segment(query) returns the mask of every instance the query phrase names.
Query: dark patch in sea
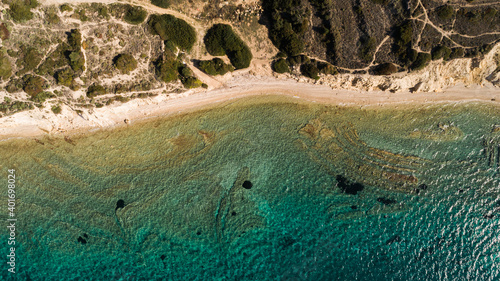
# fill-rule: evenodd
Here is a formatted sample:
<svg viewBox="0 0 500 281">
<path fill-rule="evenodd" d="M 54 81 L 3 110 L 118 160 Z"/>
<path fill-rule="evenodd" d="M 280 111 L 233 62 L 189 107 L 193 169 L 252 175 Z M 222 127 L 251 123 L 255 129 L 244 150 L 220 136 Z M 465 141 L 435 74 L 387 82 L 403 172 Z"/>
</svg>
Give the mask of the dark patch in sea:
<svg viewBox="0 0 500 281">
<path fill-rule="evenodd" d="M 124 200 L 121 199 L 117 201 L 115 211 L 118 209 L 126 207 L 125 206 L 125 204 Z"/>
<path fill-rule="evenodd" d="M 79 236 L 77 240 L 79 242 L 82 244 L 86 244 L 87 242 L 85 239 L 80 236 Z"/>
<path fill-rule="evenodd" d="M 401 241 L 401 237 L 399 235 L 395 235 L 386 241 L 386 245 L 389 245 L 396 242 L 400 242 Z"/>
<path fill-rule="evenodd" d="M 350 208 L 354 210 L 356 210 L 358 207 L 356 205 L 352 205 Z"/>
<path fill-rule="evenodd" d="M 388 205 L 393 204 L 398 202 L 396 200 L 383 197 L 379 197 L 378 199 L 377 197 L 377 201 L 385 205 Z"/>
<path fill-rule="evenodd" d="M 251 189 L 253 186 L 253 184 L 249 181 L 244 181 L 242 185 L 243 188 L 247 189 Z"/>
<path fill-rule="evenodd" d="M 357 195 L 357 193 L 362 191 L 364 189 L 364 185 L 356 182 L 352 183 L 343 176 L 342 175 L 338 175 L 337 174 L 336 179 L 338 183 L 337 185 L 344 193 L 353 195 Z"/>
</svg>

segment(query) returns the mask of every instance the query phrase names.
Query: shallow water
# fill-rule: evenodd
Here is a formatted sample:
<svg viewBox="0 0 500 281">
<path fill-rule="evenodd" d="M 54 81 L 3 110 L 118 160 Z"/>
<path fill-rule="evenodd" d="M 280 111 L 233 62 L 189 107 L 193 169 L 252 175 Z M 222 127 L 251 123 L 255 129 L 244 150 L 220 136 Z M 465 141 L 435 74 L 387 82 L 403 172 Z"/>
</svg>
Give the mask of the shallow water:
<svg viewBox="0 0 500 281">
<path fill-rule="evenodd" d="M 500 136 L 493 128 L 500 123 L 500 109 L 492 104 L 445 104 L 381 107 L 345 107 L 321 105 L 283 97 L 269 96 L 237 100 L 218 107 L 81 136 L 0 141 L 2 180 L 7 186 L 7 169 L 16 169 L 16 275 L 19 280 L 185 280 L 500 280 L 499 261 L 500 177 L 498 167 Z M 9 253 L 5 227 L 0 237 L 2 253 Z M 3 280 L 13 279 L 4 262 Z M 0 215 L 5 222 L 9 214 L 4 210 Z M 1 210 L 8 209 L 4 195 Z M 245 181 L 251 182 L 250 190 L 242 186 Z"/>
</svg>

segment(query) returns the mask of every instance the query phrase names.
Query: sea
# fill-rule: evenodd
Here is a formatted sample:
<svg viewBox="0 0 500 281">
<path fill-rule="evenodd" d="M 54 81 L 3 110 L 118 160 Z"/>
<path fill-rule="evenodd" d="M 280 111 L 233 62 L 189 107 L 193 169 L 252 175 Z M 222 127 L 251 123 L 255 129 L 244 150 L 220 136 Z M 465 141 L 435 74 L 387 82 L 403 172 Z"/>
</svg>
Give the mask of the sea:
<svg viewBox="0 0 500 281">
<path fill-rule="evenodd" d="M 500 106 L 493 102 L 401 104 L 364 106 L 325 104 L 271 94 L 233 100 L 199 109 L 96 131 L 4 140 L 0 142 L 1 229 L 0 236 L 1 280 L 376 280 L 500 280 Z"/>
</svg>

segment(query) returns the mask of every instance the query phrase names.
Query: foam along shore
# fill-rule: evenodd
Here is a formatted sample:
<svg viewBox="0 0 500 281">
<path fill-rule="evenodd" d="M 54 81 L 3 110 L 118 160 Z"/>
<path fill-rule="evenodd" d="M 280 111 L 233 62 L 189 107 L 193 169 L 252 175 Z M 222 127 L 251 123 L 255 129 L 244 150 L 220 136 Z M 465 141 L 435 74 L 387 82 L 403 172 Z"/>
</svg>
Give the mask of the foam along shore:
<svg viewBox="0 0 500 281">
<path fill-rule="evenodd" d="M 307 83 L 301 83 L 291 79 L 282 79 L 244 75 L 228 81 L 225 86 L 209 91 L 190 91 L 175 95 L 159 95 L 155 97 L 144 99 L 135 99 L 123 104 L 117 104 L 95 109 L 79 114 L 66 105 L 62 105 L 62 114 L 55 115 L 48 108 L 31 110 L 0 118 L 0 139 L 5 139 L 21 137 L 34 137 L 48 134 L 52 135 L 90 132 L 103 128 L 109 128 L 114 126 L 132 124 L 137 121 L 179 113 L 197 109 L 238 98 L 262 95 L 284 95 L 309 101 L 348 106 L 372 106 L 405 105 L 443 102 L 444 103 L 482 101 L 500 105 L 500 90 L 492 86 L 476 86 L 466 87 L 458 85 L 447 89 L 442 92 L 421 92 L 415 93 L 405 92 L 369 91 L 354 91 L 339 89 L 333 89 L 327 86 Z"/>
</svg>

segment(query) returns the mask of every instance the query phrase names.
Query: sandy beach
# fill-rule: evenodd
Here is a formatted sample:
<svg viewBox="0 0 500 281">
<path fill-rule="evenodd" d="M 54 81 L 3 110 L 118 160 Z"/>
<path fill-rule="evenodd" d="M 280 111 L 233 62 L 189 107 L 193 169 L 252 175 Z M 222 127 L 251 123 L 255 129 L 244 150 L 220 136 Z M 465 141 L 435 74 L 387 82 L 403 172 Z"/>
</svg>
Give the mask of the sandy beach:
<svg viewBox="0 0 500 281">
<path fill-rule="evenodd" d="M 197 109 L 238 98 L 263 95 L 284 95 L 309 101 L 346 106 L 391 106 L 433 103 L 458 103 L 479 101 L 500 104 L 500 91 L 493 86 L 489 87 L 474 86 L 468 87 L 458 85 L 447 89 L 441 92 L 421 92 L 413 93 L 407 92 L 369 91 L 354 91 L 339 89 L 333 89 L 327 86 L 307 83 L 301 83 L 291 79 L 281 79 L 270 77 L 261 77 L 249 75 L 243 75 L 228 81 L 224 87 L 206 91 L 190 91 L 172 96 L 164 95 L 143 99 L 135 99 L 123 104 L 115 104 L 106 107 L 94 109 L 79 115 L 67 105 L 63 105 L 63 113 L 58 115 L 53 114 L 48 108 L 31 110 L 12 115 L 0 119 L 0 140 L 21 137 L 35 137 L 48 134 L 55 135 L 90 132 L 103 128 L 109 128 L 115 126 L 126 126 L 138 121 L 165 116 Z"/>
</svg>

